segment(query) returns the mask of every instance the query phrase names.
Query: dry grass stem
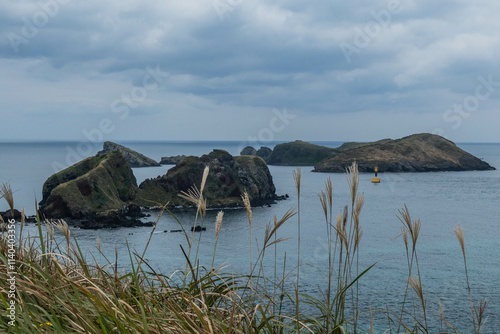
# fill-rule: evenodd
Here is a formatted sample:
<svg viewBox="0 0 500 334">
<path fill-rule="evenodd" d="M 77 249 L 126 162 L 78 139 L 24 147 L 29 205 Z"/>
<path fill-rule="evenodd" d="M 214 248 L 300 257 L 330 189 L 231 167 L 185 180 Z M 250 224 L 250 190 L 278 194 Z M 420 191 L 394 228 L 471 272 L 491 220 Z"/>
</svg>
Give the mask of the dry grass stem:
<svg viewBox="0 0 500 334">
<path fill-rule="evenodd" d="M 359 175 L 358 166 L 356 161 L 354 161 L 350 167 L 348 167 L 346 171 L 346 175 L 348 183 L 351 193 L 352 206 L 354 206 L 356 198 L 358 186 L 359 184 Z"/>
<path fill-rule="evenodd" d="M 2 183 L 0 186 L 0 194 L 1 194 L 0 198 L 4 198 L 9 206 L 11 211 L 12 217 L 14 217 L 14 203 L 13 192 L 11 187 L 10 184 L 6 183 Z"/>
<path fill-rule="evenodd" d="M 460 244 L 461 249 L 462 251 L 464 259 L 465 257 L 465 248 L 464 237 L 464 233 L 463 229 L 460 224 L 456 224 L 458 225 L 454 228 L 454 232 Z"/>
<path fill-rule="evenodd" d="M 245 191 L 244 195 L 242 196 L 242 200 L 247 213 L 247 215 L 250 227 L 252 226 L 252 210 L 251 205 L 250 198 L 247 192 Z"/>
<path fill-rule="evenodd" d="M 412 287 L 420 301 L 422 306 L 425 308 L 425 299 L 424 299 L 422 287 L 420 278 L 417 276 L 411 276 L 409 280 L 409 283 L 411 287 Z"/>
<path fill-rule="evenodd" d="M 204 193 L 203 192 L 206 182 L 209 172 L 209 168 L 210 167 L 206 166 L 203 173 L 202 180 L 200 188 L 200 193 Z"/>
<path fill-rule="evenodd" d="M 301 189 L 301 168 L 297 168 L 297 169 L 292 171 L 294 180 L 295 180 L 296 189 L 299 197 L 300 197 Z"/>
<path fill-rule="evenodd" d="M 222 225 L 222 224 L 224 213 L 223 211 L 219 211 L 216 217 L 215 231 L 216 235 L 216 242 L 218 239 L 219 235 Z"/>
</svg>

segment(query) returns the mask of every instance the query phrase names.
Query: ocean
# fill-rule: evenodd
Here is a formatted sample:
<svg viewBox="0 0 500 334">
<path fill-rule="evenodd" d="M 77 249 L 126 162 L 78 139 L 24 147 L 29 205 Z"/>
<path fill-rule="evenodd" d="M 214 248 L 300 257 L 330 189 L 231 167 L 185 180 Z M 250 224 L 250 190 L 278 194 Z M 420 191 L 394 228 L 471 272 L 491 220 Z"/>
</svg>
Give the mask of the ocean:
<svg viewBox="0 0 500 334">
<path fill-rule="evenodd" d="M 405 290 L 408 271 L 398 212 L 406 203 L 413 219 L 421 219 L 422 227 L 416 247 L 432 333 L 440 330 L 439 305 L 441 301 L 446 320 L 464 333 L 473 331 L 462 253 L 453 231 L 458 222 L 463 226 L 472 298 L 475 302 L 488 299 L 487 320 L 482 333 L 494 333 L 500 322 L 500 170 L 490 171 L 415 173 L 380 173 L 381 184 L 370 183 L 371 174 L 361 174 L 359 189 L 365 195 L 365 204 L 361 216 L 363 235 L 360 246 L 360 269 L 376 264 L 360 281 L 360 304 L 362 311 L 376 310 L 398 310 Z M 29 215 L 34 214 L 36 202 L 41 200 L 42 185 L 47 178 L 60 168 L 97 153 L 102 146 L 72 142 L 0 143 L 0 182 L 9 182 L 13 188 L 16 209 L 24 207 Z M 351 201 L 345 174 L 311 173 L 312 167 L 302 167 L 301 214 L 301 292 L 320 297 L 327 284 L 327 258 L 324 217 L 318 197 L 327 178 L 331 177 L 334 189 L 334 211 L 336 215 Z M 249 264 L 249 226 L 246 213 L 241 210 L 225 210 L 223 225 L 217 246 L 216 265 L 225 265 L 230 272 L 247 273 Z M 113 257 L 116 249 L 119 255 L 119 265 L 126 269 L 129 260 L 126 244 L 138 251 L 143 250 L 152 227 L 130 228 L 91 230 L 71 229 L 86 253 L 95 253 L 96 239 L 100 238 L 102 250 Z M 178 228 L 178 223 L 170 216 L 162 215 L 145 257 L 151 265 L 169 276 L 176 269 L 183 269 L 185 264 L 179 245 L 185 245 L 185 237 L 179 233 L 164 233 Z M 297 197 L 292 172 L 295 167 L 269 166 L 279 195 L 289 194 L 290 198 L 269 207 L 258 207 L 253 210 L 253 235 L 261 246 L 265 227 L 276 215 L 279 219 L 289 208 L 297 207 Z M 216 148 L 226 150 L 235 156 L 245 146 L 240 142 L 118 142 L 158 161 L 163 156 L 205 154 Z M 292 271 L 297 261 L 297 216 L 283 225 L 278 237 L 290 239 L 278 245 L 278 262 L 282 264 L 286 252 L 287 270 Z M 207 231 L 202 233 L 200 249 L 200 265 L 210 266 L 214 242 L 214 228 L 216 211 L 209 211 L 205 221 Z M 500 144 L 476 144 L 460 143 L 460 147 L 500 169 Z M 171 166 L 133 169 L 138 182 L 164 174 Z M 193 213 L 179 213 L 178 218 L 186 228 L 193 224 Z M 377 333 L 388 329 L 387 320 L 377 322 Z M 264 265 L 272 270 L 274 264 L 274 251 Z M 322 146 L 337 147 L 342 142 L 319 142 Z M 0 211 L 8 210 L 3 199 L 0 203 Z M 27 229 L 32 235 L 37 232 L 31 224 Z M 378 311 L 375 319 L 384 319 L 383 313 Z M 253 259 L 257 258 L 255 240 Z M 363 318 L 368 324 L 370 315 Z M 150 221 L 156 220 L 154 211 Z M 272 147 L 278 143 L 271 143 L 266 146 Z"/>
</svg>

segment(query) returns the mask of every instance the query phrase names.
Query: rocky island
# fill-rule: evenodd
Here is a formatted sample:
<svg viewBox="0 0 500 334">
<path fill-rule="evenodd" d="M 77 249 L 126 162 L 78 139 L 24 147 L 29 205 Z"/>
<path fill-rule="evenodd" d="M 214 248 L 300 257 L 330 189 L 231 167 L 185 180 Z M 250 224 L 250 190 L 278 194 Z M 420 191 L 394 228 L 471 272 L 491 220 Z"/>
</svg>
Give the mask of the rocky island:
<svg viewBox="0 0 500 334">
<path fill-rule="evenodd" d="M 65 218 L 84 228 L 114 227 L 123 226 L 141 226 L 145 224 L 138 218 L 144 217 L 140 207 L 150 207 L 167 204 L 171 208 L 188 208 L 193 205 L 177 195 L 181 192 L 187 191 L 194 185 L 199 187 L 205 166 L 209 166 L 210 170 L 207 179 L 204 193 L 208 207 L 232 207 L 243 206 L 241 197 L 245 191 L 250 195 L 252 206 L 273 204 L 278 198 L 272 177 L 266 164 L 262 158 L 255 156 L 246 156 L 234 157 L 224 150 L 216 150 L 201 157 L 188 156 L 165 174 L 155 179 L 148 179 L 138 186 L 130 165 L 119 149 L 88 158 L 50 177 L 43 185 L 43 198 L 40 204 L 40 212 L 44 218 L 53 219 Z"/>
<path fill-rule="evenodd" d="M 313 144 L 303 141 L 298 140 L 293 142 L 276 145 L 272 153 L 269 158 L 269 164 L 272 165 L 297 166 L 311 166 L 332 156 L 336 153 L 335 149 Z"/>
<path fill-rule="evenodd" d="M 424 133 L 409 136 L 395 140 L 386 139 L 370 143 L 353 143 L 345 144 L 337 149 L 334 155 L 316 164 L 314 170 L 316 172 L 344 172 L 347 167 L 356 161 L 360 172 L 372 172 L 377 165 L 379 172 L 415 172 L 448 171 L 491 170 L 496 169 L 480 159 L 461 149 L 452 142 L 438 135 Z"/>
<path fill-rule="evenodd" d="M 228 152 L 221 150 L 214 150 L 210 153 L 199 157 L 192 156 L 187 157 L 161 177 L 146 180 L 139 186 L 140 190 L 135 201 L 143 206 L 150 206 L 154 203 L 168 203 L 174 206 L 191 206 L 186 200 L 177 195 L 182 191 L 186 192 L 194 185 L 199 187 L 205 166 L 209 166 L 210 170 L 207 179 L 204 193 L 208 207 L 219 207 L 240 206 L 242 202 L 241 197 L 246 190 L 251 198 L 251 204 L 255 206 L 260 205 L 265 205 L 273 203 L 278 199 L 272 177 L 266 164 L 263 159 L 257 156 L 241 156 L 233 157 Z"/>
<path fill-rule="evenodd" d="M 273 150 L 267 147 L 262 147 L 258 150 L 251 146 L 245 147 L 240 153 L 241 156 L 259 156 L 264 159 L 265 162 L 270 165 L 295 166 L 312 166 L 336 153 L 335 149 L 314 144 L 299 140 L 287 143 L 279 144 Z"/>
<path fill-rule="evenodd" d="M 144 225 L 138 218 L 142 215 L 133 202 L 138 190 L 136 180 L 131 168 L 121 152 L 118 150 L 88 158 L 52 176 L 44 183 L 42 192 L 43 198 L 40 204 L 40 213 L 45 217 L 51 219 L 69 219 L 83 227 L 108 227 Z"/>
<path fill-rule="evenodd" d="M 115 143 L 107 141 L 103 145 L 103 150 L 97 153 L 99 154 L 103 154 L 111 152 L 117 150 L 122 154 L 125 159 L 132 168 L 143 167 L 157 167 L 161 164 L 154 160 L 143 155 L 142 154 L 131 149 Z"/>
</svg>

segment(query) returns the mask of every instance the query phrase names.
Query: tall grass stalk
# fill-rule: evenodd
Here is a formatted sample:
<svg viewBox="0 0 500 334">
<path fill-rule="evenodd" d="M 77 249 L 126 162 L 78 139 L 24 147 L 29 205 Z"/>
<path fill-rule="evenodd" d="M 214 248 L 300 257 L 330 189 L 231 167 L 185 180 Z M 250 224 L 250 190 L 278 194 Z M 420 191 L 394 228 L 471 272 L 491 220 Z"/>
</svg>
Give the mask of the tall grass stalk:
<svg viewBox="0 0 500 334">
<path fill-rule="evenodd" d="M 293 171 L 293 175 L 296 187 L 297 195 L 297 211 L 298 209 L 297 218 L 298 222 L 297 227 L 298 231 L 297 232 L 297 274 L 295 291 L 296 297 L 296 318 L 297 324 L 296 328 L 298 333 L 300 331 L 298 322 L 300 318 L 300 302 L 299 298 L 300 290 L 299 286 L 300 284 L 300 253 L 301 237 L 300 214 L 301 206 L 300 208 L 301 186 L 301 170 L 302 169 L 298 168 Z"/>
<path fill-rule="evenodd" d="M 250 252 L 249 256 L 250 262 L 250 274 L 253 270 L 253 264 L 252 257 L 253 253 L 252 246 L 253 242 L 252 235 L 252 220 L 253 222 L 252 216 L 252 212 L 250 200 L 248 193 L 245 191 L 244 195 L 242 196 L 242 200 L 247 213 L 247 214 L 249 225 Z"/>
<path fill-rule="evenodd" d="M 215 256 L 217 245 L 218 240 L 222 225 L 223 217 L 224 213 L 223 211 L 219 211 L 216 217 L 215 230 L 215 239 L 213 255 L 211 269 L 212 271 L 214 267 Z"/>
<path fill-rule="evenodd" d="M 461 249 L 464 261 L 465 273 L 467 286 L 469 297 L 471 313 L 474 329 L 474 334 L 479 334 L 482 329 L 485 312 L 488 303 L 486 300 L 483 302 L 479 302 L 478 305 L 475 305 L 472 299 L 472 295 L 469 280 L 465 247 L 464 233 L 463 229 L 460 224 L 456 224 L 458 225 L 454 228 L 454 232 L 459 242 Z"/>
<path fill-rule="evenodd" d="M 424 322 L 418 321 L 417 310 L 414 302 L 413 305 L 413 317 L 415 321 L 415 328 L 420 327 L 423 331 L 428 332 L 426 305 L 420 297 L 415 286 L 422 290 L 422 283 L 416 247 L 421 228 L 421 224 L 420 220 L 412 220 L 408 207 L 407 207 L 405 203 L 403 208 L 399 210 L 399 214 L 398 218 L 402 224 L 402 234 L 406 252 L 408 271 L 408 276 L 400 314 L 398 321 L 398 333 L 403 325 L 403 316 L 405 312 L 405 308 L 409 289 L 413 286 L 413 290 L 417 292 L 417 296 L 420 300 L 421 309 L 423 313 Z M 416 276 L 413 275 L 413 268 L 415 265 L 417 272 Z M 418 281 L 418 285 L 414 284 Z"/>
<path fill-rule="evenodd" d="M 5 199 L 11 211 L 11 217 L 14 218 L 14 201 L 13 192 L 10 184 L 8 183 L 2 183 L 0 186 L 0 199 L 3 198 Z"/>
<path fill-rule="evenodd" d="M 204 220 L 206 213 L 206 209 L 207 205 L 206 200 L 203 196 L 203 192 L 209 173 L 209 168 L 210 167 L 206 166 L 203 173 L 201 182 L 199 190 L 194 184 L 187 192 L 182 191 L 178 196 L 196 205 L 196 214 L 194 222 L 194 226 L 192 227 L 191 236 L 188 247 L 188 258 L 190 259 L 192 247 L 194 241 L 195 231 L 197 226 L 198 218 L 199 216 L 201 221 L 200 227 L 203 227 Z M 200 242 L 198 242 L 194 262 L 195 264 L 197 261 L 199 246 Z M 185 272 L 187 275 L 188 268 L 186 263 L 186 268 Z M 201 233 L 200 236 L 201 239 Z"/>
</svg>

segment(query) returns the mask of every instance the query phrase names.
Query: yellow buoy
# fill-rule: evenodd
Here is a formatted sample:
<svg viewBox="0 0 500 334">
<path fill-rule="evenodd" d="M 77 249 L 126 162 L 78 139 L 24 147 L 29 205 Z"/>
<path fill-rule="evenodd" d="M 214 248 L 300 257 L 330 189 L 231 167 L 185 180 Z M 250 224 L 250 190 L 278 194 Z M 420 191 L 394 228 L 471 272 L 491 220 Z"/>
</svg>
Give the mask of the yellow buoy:
<svg viewBox="0 0 500 334">
<path fill-rule="evenodd" d="M 378 171 L 378 167 L 376 166 L 374 170 L 375 170 L 375 177 L 371 179 L 372 183 L 380 183 L 380 178 L 377 177 Z"/>
</svg>

